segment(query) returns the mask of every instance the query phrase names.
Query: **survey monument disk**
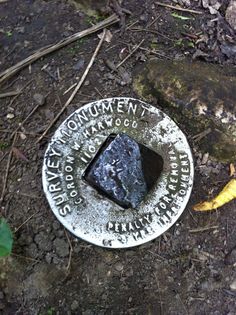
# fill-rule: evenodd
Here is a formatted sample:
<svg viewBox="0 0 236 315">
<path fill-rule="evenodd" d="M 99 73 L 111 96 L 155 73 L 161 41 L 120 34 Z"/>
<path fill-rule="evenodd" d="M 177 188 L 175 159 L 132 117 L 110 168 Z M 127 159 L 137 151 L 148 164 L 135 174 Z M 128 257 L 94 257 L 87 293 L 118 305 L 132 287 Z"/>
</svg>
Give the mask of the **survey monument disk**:
<svg viewBox="0 0 236 315">
<path fill-rule="evenodd" d="M 44 191 L 51 208 L 58 219 L 66 228 L 76 236 L 84 240 L 99 246 L 111 248 L 126 248 L 135 246 L 145 243 L 158 237 L 172 226 L 183 212 L 189 199 L 193 183 L 193 162 L 190 148 L 185 136 L 172 119 L 155 107 L 136 99 L 120 97 L 100 100 L 85 105 L 74 112 L 59 126 L 49 144 L 45 154 L 42 174 Z"/>
</svg>

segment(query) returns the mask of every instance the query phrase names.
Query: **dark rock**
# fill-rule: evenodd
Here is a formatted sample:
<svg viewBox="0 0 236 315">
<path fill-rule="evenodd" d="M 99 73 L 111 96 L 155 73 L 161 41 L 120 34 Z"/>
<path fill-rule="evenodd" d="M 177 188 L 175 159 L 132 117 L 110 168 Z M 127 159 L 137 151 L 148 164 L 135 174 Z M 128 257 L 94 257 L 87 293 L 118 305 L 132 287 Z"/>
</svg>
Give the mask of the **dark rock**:
<svg viewBox="0 0 236 315">
<path fill-rule="evenodd" d="M 236 95 L 235 91 L 236 81 L 236 69 L 207 64 L 202 62 L 192 62 L 194 63 L 179 61 L 175 62 L 159 60 L 153 60 L 147 63 L 145 67 L 140 66 L 138 74 L 134 82 L 134 88 L 137 94 L 144 99 L 150 102 L 158 101 L 158 105 L 165 110 L 168 108 L 170 116 L 179 123 L 184 126 L 189 135 L 193 136 L 198 134 L 204 134 L 199 141 L 198 144 L 203 152 L 207 152 L 218 160 L 224 162 L 230 162 L 236 159 L 236 117 L 235 113 Z M 209 130 L 206 135 L 203 133 Z"/>
<path fill-rule="evenodd" d="M 124 134 L 110 135 L 93 160 L 85 171 L 84 177 L 87 182 L 99 192 L 115 202 L 125 209 L 131 207 L 136 208 L 144 198 L 155 183 L 163 168 L 163 159 L 158 154 L 146 147 L 136 142 L 131 138 Z"/>
<path fill-rule="evenodd" d="M 232 265 L 236 264 L 236 247 L 232 249 L 225 257 L 225 264 L 228 265 Z"/>
</svg>

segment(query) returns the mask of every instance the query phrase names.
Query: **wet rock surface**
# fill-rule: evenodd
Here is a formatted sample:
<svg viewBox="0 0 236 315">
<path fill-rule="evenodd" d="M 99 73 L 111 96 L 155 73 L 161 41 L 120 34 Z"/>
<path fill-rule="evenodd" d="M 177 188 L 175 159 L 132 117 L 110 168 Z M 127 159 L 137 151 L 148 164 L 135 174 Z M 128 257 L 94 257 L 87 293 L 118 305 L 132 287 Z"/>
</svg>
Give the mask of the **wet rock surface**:
<svg viewBox="0 0 236 315">
<path fill-rule="evenodd" d="M 171 116 L 178 122 L 183 124 L 187 132 L 192 136 L 200 135 L 199 144 L 203 151 L 209 153 L 220 161 L 231 161 L 236 159 L 236 117 L 235 113 L 236 95 L 235 91 L 236 81 L 236 70 L 231 68 L 224 67 L 224 69 L 219 67 L 201 62 L 177 61 L 168 61 L 152 60 L 143 67 L 139 72 L 134 83 L 134 87 L 139 96 L 147 100 L 156 102 L 164 110 L 168 110 Z"/>
<path fill-rule="evenodd" d="M 100 192 L 124 208 L 128 208 L 131 207 L 136 208 L 145 197 L 153 186 L 160 175 L 163 168 L 163 160 L 161 156 L 148 148 L 138 143 L 128 136 L 124 134 L 110 136 L 100 149 L 96 156 L 87 169 L 84 176 L 85 180 Z M 150 170 L 152 167 L 152 173 Z"/>
</svg>

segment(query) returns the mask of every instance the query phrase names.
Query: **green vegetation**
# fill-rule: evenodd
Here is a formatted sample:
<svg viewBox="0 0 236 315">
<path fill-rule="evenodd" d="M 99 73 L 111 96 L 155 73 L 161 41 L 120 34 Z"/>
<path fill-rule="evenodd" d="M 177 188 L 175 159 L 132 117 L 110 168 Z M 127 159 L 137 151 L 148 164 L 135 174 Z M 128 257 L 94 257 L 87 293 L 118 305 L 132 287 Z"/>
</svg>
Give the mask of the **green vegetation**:
<svg viewBox="0 0 236 315">
<path fill-rule="evenodd" d="M 7 31 L 5 32 L 6 36 L 11 37 L 13 35 L 11 31 Z"/>
<path fill-rule="evenodd" d="M 92 15 L 87 15 L 86 19 L 85 17 L 86 22 L 92 26 L 93 25 L 101 21 L 105 18 L 105 16 L 96 12 Z"/>
<path fill-rule="evenodd" d="M 55 311 L 55 308 L 52 307 L 47 310 L 47 315 L 53 315 Z"/>
<path fill-rule="evenodd" d="M 176 13 L 172 13 L 171 15 L 175 18 L 177 18 L 181 20 L 192 20 L 193 18 L 185 16 L 180 15 Z"/>
<path fill-rule="evenodd" d="M 82 38 L 78 40 L 74 43 L 74 45 L 68 48 L 67 49 L 68 52 L 72 54 L 75 54 L 81 47 L 81 45 L 87 40 L 84 38 Z"/>
<path fill-rule="evenodd" d="M 0 150 L 3 150 L 9 147 L 11 145 L 8 143 L 4 142 L 0 142 Z"/>
<path fill-rule="evenodd" d="M 13 239 L 13 235 L 11 230 L 5 219 L 1 218 L 0 221 L 0 257 L 4 257 L 9 256 L 12 250 Z"/>
</svg>

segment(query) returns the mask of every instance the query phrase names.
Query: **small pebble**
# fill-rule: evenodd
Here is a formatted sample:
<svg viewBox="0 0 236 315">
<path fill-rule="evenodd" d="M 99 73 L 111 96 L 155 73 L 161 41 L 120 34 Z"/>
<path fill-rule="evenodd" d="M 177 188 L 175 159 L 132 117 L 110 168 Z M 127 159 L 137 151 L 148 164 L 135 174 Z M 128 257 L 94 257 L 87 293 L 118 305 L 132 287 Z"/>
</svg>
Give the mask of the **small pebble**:
<svg viewBox="0 0 236 315">
<path fill-rule="evenodd" d="M 114 265 L 116 266 L 114 266 L 117 271 L 121 272 L 122 271 L 124 267 L 123 267 L 122 263 L 119 262 Z"/>
<path fill-rule="evenodd" d="M 236 291 L 236 278 L 230 285 L 230 289 Z"/>
<path fill-rule="evenodd" d="M 21 132 L 20 134 L 19 134 L 21 139 L 24 140 L 26 139 L 26 135 L 25 134 Z"/>
<path fill-rule="evenodd" d="M 225 257 L 225 264 L 228 265 L 235 265 L 236 263 L 236 247 L 232 249 Z"/>
<path fill-rule="evenodd" d="M 71 305 L 71 309 L 72 311 L 76 311 L 79 307 L 79 303 L 75 300 L 74 300 Z"/>
<path fill-rule="evenodd" d="M 45 96 L 41 94 L 37 93 L 33 95 L 33 98 L 37 105 L 41 105 L 40 106 L 44 105 L 45 101 Z"/>
<path fill-rule="evenodd" d="M 73 69 L 78 71 L 82 69 L 84 66 L 84 61 L 85 63 L 84 59 L 82 59 L 78 61 L 73 67 Z"/>
<path fill-rule="evenodd" d="M 14 114 L 10 113 L 8 113 L 6 117 L 8 118 L 6 119 L 12 119 L 16 116 Z"/>
<path fill-rule="evenodd" d="M 209 157 L 209 153 L 208 152 L 204 154 L 202 160 L 201 164 L 204 165 L 207 163 Z"/>
</svg>

